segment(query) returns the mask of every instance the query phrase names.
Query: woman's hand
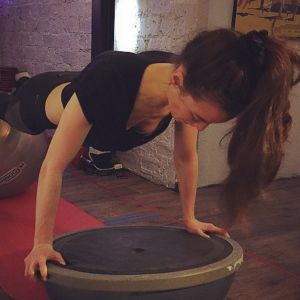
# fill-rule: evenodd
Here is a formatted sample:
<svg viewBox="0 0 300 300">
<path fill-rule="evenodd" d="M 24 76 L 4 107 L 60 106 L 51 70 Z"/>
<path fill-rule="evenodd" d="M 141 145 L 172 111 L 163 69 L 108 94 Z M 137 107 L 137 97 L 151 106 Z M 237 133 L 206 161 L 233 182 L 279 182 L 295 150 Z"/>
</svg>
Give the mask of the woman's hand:
<svg viewBox="0 0 300 300">
<path fill-rule="evenodd" d="M 41 276 L 44 281 L 47 280 L 47 266 L 46 264 L 47 260 L 52 260 L 64 265 L 66 264 L 62 257 L 60 253 L 56 252 L 50 244 L 40 244 L 36 246 L 35 246 L 29 254 L 24 260 L 25 264 L 25 276 L 31 278 L 29 279 L 34 279 L 36 269 L 39 268 Z"/>
<path fill-rule="evenodd" d="M 210 223 L 205 223 L 201 222 L 194 218 L 194 219 L 186 221 L 184 221 L 184 225 L 187 231 L 191 233 L 197 234 L 201 236 L 206 238 L 210 238 L 211 237 L 205 233 L 207 232 L 213 233 L 229 237 L 230 237 L 227 231 L 224 229 L 217 227 L 214 225 Z"/>
</svg>

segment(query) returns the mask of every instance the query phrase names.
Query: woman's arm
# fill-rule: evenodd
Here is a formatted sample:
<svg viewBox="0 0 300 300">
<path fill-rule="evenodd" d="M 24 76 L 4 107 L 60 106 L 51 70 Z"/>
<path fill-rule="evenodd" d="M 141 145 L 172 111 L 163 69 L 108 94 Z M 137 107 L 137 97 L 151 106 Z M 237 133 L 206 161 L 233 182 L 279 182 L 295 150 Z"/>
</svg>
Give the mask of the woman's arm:
<svg viewBox="0 0 300 300">
<path fill-rule="evenodd" d="M 61 263 L 64 262 L 60 255 L 52 249 L 53 233 L 53 229 L 59 200 L 61 191 L 62 178 L 62 174 L 68 164 L 76 154 L 83 143 L 91 127 L 84 116 L 77 98 L 74 94 L 67 105 L 62 115 L 59 123 L 48 150 L 47 154 L 40 171 L 37 195 L 36 216 L 36 220 L 34 242 L 34 246 L 31 252 L 25 260 L 25 276 L 33 277 L 38 266 L 41 272 L 42 278 L 46 279 L 47 275 L 46 261 L 49 259 L 56 260 Z"/>
<path fill-rule="evenodd" d="M 197 188 L 198 166 L 197 143 L 198 129 L 183 123 L 175 122 L 175 136 L 174 155 L 174 159 L 181 201 L 182 202 L 183 218 L 184 225 L 189 232 L 198 234 L 204 237 L 210 237 L 204 232 L 211 232 L 223 235 L 229 236 L 227 232 L 223 229 L 215 226 L 213 224 L 200 222 L 195 219 L 195 203 Z"/>
</svg>

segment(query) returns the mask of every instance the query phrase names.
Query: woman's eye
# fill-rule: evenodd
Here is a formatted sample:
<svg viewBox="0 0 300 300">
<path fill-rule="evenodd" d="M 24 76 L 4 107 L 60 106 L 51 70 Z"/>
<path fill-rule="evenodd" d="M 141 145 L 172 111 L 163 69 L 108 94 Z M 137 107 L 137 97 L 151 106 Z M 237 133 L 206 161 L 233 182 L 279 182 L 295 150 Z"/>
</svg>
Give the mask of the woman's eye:
<svg viewBox="0 0 300 300">
<path fill-rule="evenodd" d="M 193 119 L 197 122 L 202 122 L 203 121 L 200 117 L 193 115 Z"/>
</svg>

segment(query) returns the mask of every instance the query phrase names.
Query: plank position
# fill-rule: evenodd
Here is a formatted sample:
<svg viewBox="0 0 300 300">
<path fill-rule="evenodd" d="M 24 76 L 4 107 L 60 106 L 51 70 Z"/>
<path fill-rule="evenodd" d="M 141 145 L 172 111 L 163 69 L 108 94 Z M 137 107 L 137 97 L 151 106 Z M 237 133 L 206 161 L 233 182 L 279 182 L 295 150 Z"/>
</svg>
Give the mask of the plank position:
<svg viewBox="0 0 300 300">
<path fill-rule="evenodd" d="M 226 230 L 209 223 L 203 223 L 196 219 L 194 210 L 197 184 L 198 164 L 196 148 L 197 134 L 211 124 L 224 122 L 236 118 L 230 137 L 228 152 L 229 174 L 224 183 L 223 197 L 228 207 L 228 216 L 232 222 L 243 212 L 249 201 L 258 195 L 275 177 L 282 160 L 285 142 L 290 132 L 291 123 L 289 94 L 293 86 L 299 82 L 300 57 L 281 40 L 268 36 L 266 31 L 254 31 L 244 34 L 225 29 L 200 33 L 185 46 L 181 54 L 177 55 L 157 51 L 138 54 L 118 52 L 109 52 L 98 55 L 81 73 L 57 72 L 41 74 L 25 81 L 12 97 L 0 93 L 0 118 L 22 131 L 32 134 L 38 134 L 49 128 L 57 128 L 40 171 L 37 195 L 36 225 L 33 249 L 25 260 L 25 276 L 33 277 L 38 266 L 43 278 L 47 277 L 46 261 L 50 259 L 64 264 L 63 257 L 52 248 L 54 222 L 61 190 L 62 174 L 85 140 L 91 146 L 102 151 L 125 151 L 148 142 L 163 132 L 173 117 L 175 121 L 174 158 L 183 212 L 183 222 L 187 231 L 207 237 L 207 232 L 228 235 Z"/>
</svg>

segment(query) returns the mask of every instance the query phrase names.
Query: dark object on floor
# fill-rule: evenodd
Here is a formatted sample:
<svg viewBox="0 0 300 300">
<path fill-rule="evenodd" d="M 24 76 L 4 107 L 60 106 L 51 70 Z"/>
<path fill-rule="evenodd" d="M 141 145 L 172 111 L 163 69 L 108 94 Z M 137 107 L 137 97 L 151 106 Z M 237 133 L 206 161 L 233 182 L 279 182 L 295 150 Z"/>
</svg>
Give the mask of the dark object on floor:
<svg viewBox="0 0 300 300">
<path fill-rule="evenodd" d="M 118 163 L 115 155 L 109 151 L 105 152 L 98 151 L 92 148 L 82 146 L 79 150 L 72 162 L 74 166 L 79 168 L 83 168 L 86 174 L 98 176 L 106 176 L 114 174 L 119 178 L 127 178 L 126 174 L 125 174 L 123 169 L 122 164 Z"/>
</svg>

